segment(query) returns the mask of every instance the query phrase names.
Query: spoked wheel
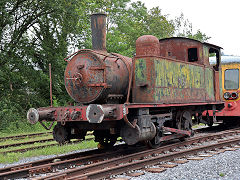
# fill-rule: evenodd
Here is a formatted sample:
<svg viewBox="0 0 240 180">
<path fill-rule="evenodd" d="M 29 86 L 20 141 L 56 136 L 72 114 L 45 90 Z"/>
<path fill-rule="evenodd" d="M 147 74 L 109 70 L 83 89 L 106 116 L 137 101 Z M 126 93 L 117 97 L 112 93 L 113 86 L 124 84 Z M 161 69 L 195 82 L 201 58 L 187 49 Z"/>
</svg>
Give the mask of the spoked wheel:
<svg viewBox="0 0 240 180">
<path fill-rule="evenodd" d="M 192 117 L 190 112 L 188 111 L 180 111 L 177 113 L 176 122 L 177 129 L 186 130 L 190 131 L 191 129 L 192 131 Z M 180 141 L 184 141 L 186 138 L 187 137 L 183 137 L 179 138 Z"/>
<path fill-rule="evenodd" d="M 53 138 L 61 145 L 65 144 L 65 143 L 69 142 L 68 134 L 67 129 L 66 127 L 61 125 L 62 124 L 58 124 L 54 127 L 53 132 Z"/>
</svg>

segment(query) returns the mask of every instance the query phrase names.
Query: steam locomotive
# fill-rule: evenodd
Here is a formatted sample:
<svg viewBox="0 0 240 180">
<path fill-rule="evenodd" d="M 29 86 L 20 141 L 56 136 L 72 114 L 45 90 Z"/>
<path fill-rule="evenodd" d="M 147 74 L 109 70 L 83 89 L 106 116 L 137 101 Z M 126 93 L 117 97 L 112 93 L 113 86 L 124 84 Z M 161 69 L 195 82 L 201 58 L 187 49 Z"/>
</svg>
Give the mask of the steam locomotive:
<svg viewBox="0 0 240 180">
<path fill-rule="evenodd" d="M 177 138 L 182 140 L 193 135 L 192 126 L 202 121 L 202 112 L 208 110 L 221 110 L 224 106 L 220 89 L 221 76 L 219 74 L 219 68 L 221 59 L 220 54 L 221 47 L 191 39 L 179 37 L 159 39 L 151 35 L 146 35 L 139 37 L 136 41 L 136 55 L 132 58 L 127 57 L 116 53 L 109 53 L 106 49 L 106 15 L 101 13 L 91 15 L 92 41 L 92 50 L 88 49 L 79 50 L 66 60 L 67 64 L 64 77 L 66 89 L 68 93 L 78 104 L 77 106 L 30 108 L 27 114 L 27 118 L 32 125 L 39 121 L 46 129 L 50 129 L 54 122 L 57 122 L 53 130 L 53 136 L 55 140 L 61 144 L 72 139 L 84 139 L 86 135 L 87 131 L 92 131 L 95 137 L 95 141 L 99 143 L 99 147 L 110 147 L 114 145 L 118 137 L 121 137 L 126 144 L 133 145 L 139 142 L 144 142 L 153 148 L 160 146 L 163 141 Z M 217 54 L 217 64 L 213 66 L 209 64 L 209 54 L 213 52 Z M 52 121 L 50 127 L 47 127 L 44 121 Z"/>
</svg>

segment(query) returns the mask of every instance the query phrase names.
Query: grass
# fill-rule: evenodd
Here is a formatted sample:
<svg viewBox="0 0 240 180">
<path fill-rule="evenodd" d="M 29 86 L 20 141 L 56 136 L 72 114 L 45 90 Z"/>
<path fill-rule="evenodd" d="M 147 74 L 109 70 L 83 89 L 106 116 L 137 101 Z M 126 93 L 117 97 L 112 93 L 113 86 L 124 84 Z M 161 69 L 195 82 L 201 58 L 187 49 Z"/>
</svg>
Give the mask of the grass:
<svg viewBox="0 0 240 180">
<path fill-rule="evenodd" d="M 69 144 L 60 146 L 58 145 L 50 147 L 28 151 L 23 153 L 9 153 L 5 155 L 1 154 L 0 155 L 0 163 L 12 163 L 20 160 L 24 158 L 40 156 L 45 155 L 56 155 L 65 153 L 73 151 L 82 149 L 93 148 L 97 146 L 97 143 L 92 140 L 90 141 L 84 141 L 80 143 L 76 144 Z"/>
<path fill-rule="evenodd" d="M 51 138 L 53 138 L 53 137 L 50 133 L 49 135 L 45 135 L 33 137 L 29 137 L 18 139 L 7 139 L 0 141 L 0 145 L 11 144 L 25 142 L 37 140 L 43 140 Z"/>
<path fill-rule="evenodd" d="M 201 123 L 195 125 L 191 128 L 195 129 L 203 126 L 207 126 L 205 124 Z"/>
<path fill-rule="evenodd" d="M 32 144 L 23 145 L 14 147 L 9 147 L 4 149 L 0 149 L 0 152 L 3 152 L 7 150 L 16 150 L 22 148 L 29 148 L 33 147 L 46 145 L 57 144 L 57 142 L 55 141 L 48 141 L 46 142 L 39 142 Z M 94 137 L 92 136 L 86 136 L 86 139 Z M 20 142 L 26 142 L 29 140 L 25 140 L 25 139 Z M 38 138 L 38 140 L 42 139 L 39 137 L 37 137 L 36 141 Z M 32 139 L 30 140 L 36 140 L 34 139 L 30 138 Z M 4 143 L 6 144 L 6 140 Z M 14 142 L 18 142 L 20 141 L 16 141 Z M 12 142 L 11 144 L 13 144 Z M 2 145 L 1 143 L 0 145 Z"/>
<path fill-rule="evenodd" d="M 7 133 L 8 132 L 0 132 L 0 137 L 6 137 L 11 136 L 24 135 L 36 133 L 39 133 L 48 132 L 45 130 L 46 131 L 42 130 L 38 130 L 40 131 L 28 132 L 21 132 L 23 131 L 17 132 L 19 131 Z"/>
<path fill-rule="evenodd" d="M 68 144 L 60 146 L 58 145 L 56 141 L 51 141 L 40 143 L 36 143 L 32 144 L 13 147 L 6 148 L 4 149 L 0 149 L 0 153 L 1 152 L 9 150 L 14 150 L 22 148 L 27 148 L 39 146 L 53 144 L 57 144 L 54 146 L 52 146 L 39 149 L 31 150 L 26 152 L 18 153 L 14 153 L 0 154 L 0 163 L 12 163 L 28 157 L 34 157 L 44 155 L 54 155 L 61 154 L 77 150 L 89 148 L 93 148 L 97 146 L 97 143 L 92 140 L 88 141 L 87 140 L 74 144 Z M 0 145 L 11 144 L 30 141 L 37 140 L 41 140 L 45 139 L 52 138 L 52 135 L 47 135 L 43 135 L 34 137 L 25 137 L 27 138 L 13 140 L 9 139 L 1 141 L 0 140 Z M 6 134 L 6 136 L 16 135 L 20 135 L 21 133 L 14 133 L 12 134 Z M 86 139 L 94 137 L 92 136 L 94 135 L 90 135 L 86 136 Z M 36 132 L 29 132 L 29 134 L 34 133 Z M 28 134 L 26 133 L 22 133 L 23 134 Z"/>
<path fill-rule="evenodd" d="M 72 151 L 90 148 L 96 148 L 98 143 L 97 143 L 92 140 L 88 141 L 86 140 L 76 144 L 68 144 L 60 146 L 58 145 L 32 150 L 26 152 L 20 153 L 14 153 L 0 154 L 0 163 L 12 163 L 20 160 L 24 158 L 27 158 L 40 156 L 44 155 L 57 155 L 67 153 Z M 29 124 L 26 120 L 22 122 L 14 123 L 9 123 L 9 126 L 2 129 L 1 129 L 0 133 L 0 137 L 12 136 L 19 135 L 36 133 L 47 132 L 42 126 L 38 123 L 34 125 Z M 32 137 L 28 137 L 21 139 L 13 140 L 9 139 L 0 141 L 0 145 L 10 144 L 35 140 L 46 139 L 52 137 L 51 133 L 50 135 L 44 135 Z M 49 141 L 51 142 L 37 143 L 28 145 L 13 147 L 6 148 L 4 149 L 0 149 L 0 152 L 17 149 L 37 146 L 56 143 L 55 141 Z M 90 136 L 86 136 L 86 139 L 93 137 L 92 135 Z"/>
<path fill-rule="evenodd" d="M 42 126 L 40 123 L 35 123 L 37 124 L 33 125 L 27 122 L 27 120 L 25 121 L 13 123 L 13 122 L 8 124 L 10 125 L 7 127 L 1 127 L 0 132 L 0 137 L 3 137 L 16 135 L 29 134 L 33 133 L 46 132 L 46 131 Z"/>
</svg>

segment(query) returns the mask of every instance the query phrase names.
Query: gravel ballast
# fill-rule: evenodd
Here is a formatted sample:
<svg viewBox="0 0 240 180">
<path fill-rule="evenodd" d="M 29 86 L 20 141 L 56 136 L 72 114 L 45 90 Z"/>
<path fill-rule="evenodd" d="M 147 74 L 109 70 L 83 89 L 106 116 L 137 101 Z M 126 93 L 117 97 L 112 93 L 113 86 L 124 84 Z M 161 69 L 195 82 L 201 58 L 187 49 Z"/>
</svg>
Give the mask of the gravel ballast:
<svg viewBox="0 0 240 180">
<path fill-rule="evenodd" d="M 161 173 L 150 173 L 145 171 L 145 174 L 139 177 L 131 177 L 131 180 L 155 180 L 159 179 L 170 180 L 187 180 L 191 179 L 198 180 L 240 180 L 240 149 L 235 151 L 227 151 L 211 157 L 207 157 L 199 161 L 189 160 L 189 162 L 184 164 L 180 164 L 176 167 L 167 169 L 167 170 Z M 50 156 L 44 156 L 22 159 L 21 161 L 10 164 L 0 164 L 0 168 L 15 165 L 47 158 L 53 157 L 52 155 Z M 126 177 L 130 179 L 130 176 L 120 175 L 116 177 Z"/>
<path fill-rule="evenodd" d="M 213 157 L 207 157 L 202 160 L 198 161 L 191 160 L 187 163 L 183 164 L 179 164 L 178 166 L 174 168 L 170 168 L 165 171 L 161 173 L 150 173 L 145 171 L 145 175 L 143 175 L 139 177 L 131 178 L 131 180 L 156 180 L 160 179 L 169 180 L 180 180 L 178 179 L 185 180 L 193 179 L 196 180 L 240 180 L 240 150 L 235 150 L 237 151 L 227 151 L 223 153 L 216 155 L 211 156 Z M 122 175 L 120 176 L 117 177 L 127 177 Z"/>
</svg>

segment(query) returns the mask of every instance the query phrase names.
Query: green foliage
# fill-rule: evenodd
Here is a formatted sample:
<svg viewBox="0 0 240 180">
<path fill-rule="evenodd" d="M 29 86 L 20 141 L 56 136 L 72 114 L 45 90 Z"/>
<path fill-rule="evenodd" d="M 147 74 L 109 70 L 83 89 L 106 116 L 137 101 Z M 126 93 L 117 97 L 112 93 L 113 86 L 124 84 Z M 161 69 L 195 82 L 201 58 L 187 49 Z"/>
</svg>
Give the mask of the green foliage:
<svg viewBox="0 0 240 180">
<path fill-rule="evenodd" d="M 74 0 L 67 1 L 63 0 L 56 0 L 50 1 L 46 0 L 38 1 L 25 0 L 21 1 L 3 0 L 0 4 L 1 13 L 0 24 L 0 68 L 0 100 L 1 107 L 0 116 L 1 121 L 0 130 L 8 128 L 19 129 L 19 122 L 24 121 L 26 116 L 26 112 L 30 107 L 49 106 L 49 89 L 48 66 L 50 62 L 53 68 L 52 69 L 54 89 L 54 93 L 59 99 L 59 104 L 64 104 L 69 98 L 64 88 L 63 75 L 65 65 L 63 58 L 67 56 L 69 43 L 68 39 L 71 33 L 79 33 L 77 26 L 79 17 L 75 9 L 79 4 Z"/>
<path fill-rule="evenodd" d="M 75 150 L 91 148 L 95 148 L 97 145 L 97 143 L 93 141 L 83 141 L 83 142 L 75 144 L 69 144 L 61 146 L 57 145 L 56 146 L 48 147 L 40 149 L 33 150 L 22 153 L 9 153 L 5 155 L 6 154 L 0 154 L 0 163 L 10 163 L 18 161 L 24 158 L 31 157 L 46 155 L 56 155 L 74 151 Z"/>
<path fill-rule="evenodd" d="M 121 54 L 132 57 L 135 51 L 135 42 L 137 38 L 143 35 L 153 35 L 159 38 L 164 38 L 172 36 L 174 32 L 174 26 L 173 21 L 167 19 L 167 16 L 161 14 L 161 9 L 158 7 L 152 8 L 149 12 L 143 3 L 139 2 L 131 4 L 129 8 L 122 10 L 121 15 L 114 18 L 112 23 L 111 21 L 112 26 L 110 26 L 107 36 L 107 49 L 111 51 L 116 52 L 115 51 Z M 114 42 L 112 37 L 114 37 L 117 42 Z"/>
<path fill-rule="evenodd" d="M 192 22 L 191 24 L 188 19 L 185 19 L 183 13 L 181 13 L 181 15 L 175 19 L 174 23 L 175 29 L 175 35 L 179 37 L 185 37 L 201 41 L 201 42 L 205 42 L 211 38 L 212 37 L 208 37 L 205 33 L 203 33 L 198 29 L 196 33 L 197 34 L 193 34 L 192 26 Z"/>
</svg>

